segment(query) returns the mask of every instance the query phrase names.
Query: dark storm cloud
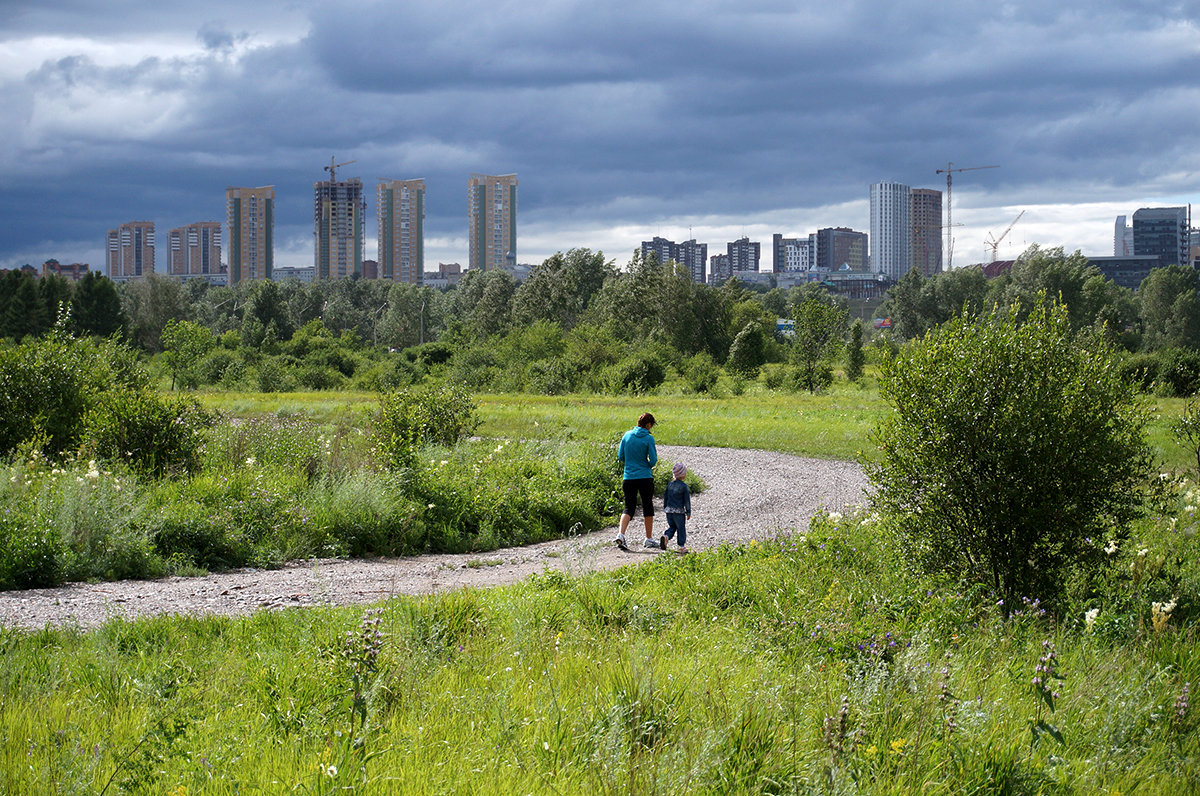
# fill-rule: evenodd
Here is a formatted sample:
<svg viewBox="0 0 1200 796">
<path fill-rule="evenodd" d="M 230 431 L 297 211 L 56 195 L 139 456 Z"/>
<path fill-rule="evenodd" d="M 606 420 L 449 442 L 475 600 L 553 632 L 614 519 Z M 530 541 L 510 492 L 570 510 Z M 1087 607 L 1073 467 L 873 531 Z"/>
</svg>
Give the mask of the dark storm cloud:
<svg viewBox="0 0 1200 796">
<path fill-rule="evenodd" d="M 1003 165 L 973 183 L 1016 201 L 1069 202 L 1197 190 L 1200 44 L 1200 3 L 1069 2 L 831 3 L 760 2 L 616 3 L 375 2 L 154 4 L 116 0 L 109 2 L 12 3 L 0 40 L 35 51 L 32 36 L 96 38 L 96 49 L 60 50 L 0 76 L 0 135 L 18 144 L 0 156 L 0 184 L 38 178 L 46 192 L 33 200 L 9 189 L 0 200 L 0 264 L 46 240 L 99 240 L 106 228 L 135 217 L 155 218 L 162 227 L 221 215 L 221 193 L 227 184 L 278 186 L 280 222 L 301 233 L 311 212 L 311 186 L 331 157 L 359 161 L 341 174 L 362 177 L 370 193 L 378 177 L 427 177 L 429 235 L 463 236 L 466 180 L 469 171 L 520 174 L 522 218 L 590 218 L 596 225 L 653 224 L 657 218 L 724 215 L 745 218 L 783 208 L 817 207 L 864 199 L 870 182 L 886 178 L 936 188 L 944 165 Z M 146 57 L 114 58 L 111 49 L 125 46 Z M 865 226 L 866 220 L 830 218 L 827 223 Z M 159 45 L 178 40 L 179 53 Z"/>
</svg>

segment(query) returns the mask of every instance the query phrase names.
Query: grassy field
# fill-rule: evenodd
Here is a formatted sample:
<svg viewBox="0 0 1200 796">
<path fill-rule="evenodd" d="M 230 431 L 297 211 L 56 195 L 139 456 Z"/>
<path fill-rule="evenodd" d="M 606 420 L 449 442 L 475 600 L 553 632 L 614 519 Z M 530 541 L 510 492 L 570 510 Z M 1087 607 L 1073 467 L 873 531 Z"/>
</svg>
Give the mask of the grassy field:
<svg viewBox="0 0 1200 796">
<path fill-rule="evenodd" d="M 659 421 L 654 431 L 657 442 L 665 444 L 765 449 L 821 458 L 858 459 L 861 452 L 871 456 L 870 431 L 886 408 L 874 388 L 842 383 L 822 395 L 755 392 L 736 397 L 571 395 L 563 396 L 479 394 L 480 435 L 497 438 L 614 441 L 635 424 L 638 414 L 651 410 Z M 375 393 L 259 393 L 201 393 L 199 397 L 207 407 L 242 416 L 283 413 L 301 415 L 322 423 L 366 425 L 378 402 Z M 1180 416 L 1186 403 L 1184 399 L 1146 397 L 1152 418 L 1146 431 L 1165 468 L 1194 474 L 1195 457 L 1179 448 L 1168 425 Z"/>
<path fill-rule="evenodd" d="M 1005 621 L 993 601 L 906 573 L 867 518 L 821 521 L 807 536 L 658 559 L 641 567 L 579 577 L 550 574 L 508 588 L 389 600 L 376 610 L 307 608 L 238 619 L 176 617 L 134 622 L 115 620 L 96 631 L 0 632 L 0 791 L 7 793 L 685 793 L 1190 793 L 1200 779 L 1200 738 L 1187 695 L 1200 676 L 1200 646 L 1193 626 L 1153 622 L 1142 582 L 1113 584 L 1115 599 L 1096 602 L 1098 619 L 1088 626 L 1080 608 L 1060 623 L 1030 604 Z M 1030 682 L 1049 666 L 1055 692 L 1044 699 Z M 1196 551 L 1147 537 L 1156 555 Z"/>
<path fill-rule="evenodd" d="M 1189 693 L 1200 678 L 1200 652 L 1195 621 L 1200 604 L 1200 487 L 1175 484 L 1117 550 L 1108 582 L 1079 591 L 1052 615 L 1035 602 L 1005 607 L 985 591 L 970 591 L 909 571 L 875 515 L 821 516 L 806 535 L 657 559 L 639 567 L 594 574 L 546 574 L 507 588 L 388 600 L 371 609 L 321 608 L 261 613 L 246 619 L 179 617 L 110 622 L 97 630 L 0 631 L 0 793 L 267 793 L 930 793 L 1193 793 L 1200 781 L 1200 736 Z M 869 429 L 882 408 L 874 391 L 843 386 L 824 396 L 752 394 L 730 398 L 479 395 L 484 436 L 612 441 L 648 408 L 662 420 L 655 433 L 663 444 L 744 446 L 850 459 L 867 446 Z M 364 426 L 375 404 L 370 394 L 222 395 L 204 395 L 206 404 L 241 417 L 283 414 L 334 426 Z M 1158 400 L 1150 433 L 1171 467 L 1191 466 L 1167 431 L 1184 403 Z M 259 467 L 268 453 L 255 449 L 237 454 Z"/>
</svg>

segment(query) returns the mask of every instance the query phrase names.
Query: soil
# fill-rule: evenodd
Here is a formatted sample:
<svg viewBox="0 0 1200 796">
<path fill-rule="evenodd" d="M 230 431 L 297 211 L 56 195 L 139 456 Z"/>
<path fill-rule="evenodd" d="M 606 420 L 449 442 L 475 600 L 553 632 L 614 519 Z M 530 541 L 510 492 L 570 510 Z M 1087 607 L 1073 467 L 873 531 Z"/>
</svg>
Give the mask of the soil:
<svg viewBox="0 0 1200 796">
<path fill-rule="evenodd" d="M 0 626 L 34 629 L 50 626 L 95 627 L 115 617 L 134 618 L 165 614 L 240 615 L 299 606 L 369 604 L 396 595 L 417 595 L 463 588 L 482 588 L 513 583 L 548 569 L 577 574 L 641 563 L 657 555 L 678 555 L 673 545 L 666 551 L 643 548 L 644 528 L 642 517 L 635 517 L 629 531 L 627 552 L 615 546 L 615 528 L 539 544 L 484 553 L 421 555 L 407 558 L 297 561 L 275 570 L 242 569 L 200 577 L 172 577 L 155 580 L 68 584 L 60 587 L 0 593 Z M 809 519 L 819 510 L 839 511 L 864 501 L 868 482 L 857 463 L 806 458 L 765 451 L 659 445 L 660 458 L 685 464 L 706 482 L 708 489 L 692 498 L 693 515 L 687 526 L 689 550 L 697 551 L 724 543 L 770 538 L 778 534 L 807 529 Z M 655 539 L 667 527 L 660 510 L 655 523 Z"/>
</svg>

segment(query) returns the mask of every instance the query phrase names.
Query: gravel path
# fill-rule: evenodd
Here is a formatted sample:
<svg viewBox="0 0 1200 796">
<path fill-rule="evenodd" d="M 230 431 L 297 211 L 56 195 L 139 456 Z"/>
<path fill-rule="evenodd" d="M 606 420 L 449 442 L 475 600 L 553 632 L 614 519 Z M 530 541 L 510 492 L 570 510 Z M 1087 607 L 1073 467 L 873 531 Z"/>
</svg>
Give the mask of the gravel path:
<svg viewBox="0 0 1200 796">
<path fill-rule="evenodd" d="M 613 547 L 613 528 L 572 538 L 488 553 L 428 555 L 396 559 L 299 561 L 277 570 L 245 569 L 202 577 L 173 577 L 151 581 L 119 581 L 0 593 L 0 626 L 38 629 L 47 625 L 92 628 L 114 617 L 132 618 L 170 613 L 237 615 L 296 606 L 370 603 L 398 594 L 414 595 L 467 587 L 485 587 L 511 583 L 551 568 L 576 573 L 640 563 L 664 552 L 636 547 L 643 533 L 640 516 L 630 526 L 630 552 L 622 552 Z M 699 550 L 722 543 L 770 537 L 779 531 L 804 527 L 817 509 L 837 510 L 862 502 L 867 481 L 857 463 L 812 459 L 764 451 L 672 446 L 658 446 L 661 458 L 684 463 L 707 483 L 710 489 L 693 497 L 693 514 L 688 526 L 688 547 Z M 655 532 L 666 529 L 660 509 Z"/>
</svg>

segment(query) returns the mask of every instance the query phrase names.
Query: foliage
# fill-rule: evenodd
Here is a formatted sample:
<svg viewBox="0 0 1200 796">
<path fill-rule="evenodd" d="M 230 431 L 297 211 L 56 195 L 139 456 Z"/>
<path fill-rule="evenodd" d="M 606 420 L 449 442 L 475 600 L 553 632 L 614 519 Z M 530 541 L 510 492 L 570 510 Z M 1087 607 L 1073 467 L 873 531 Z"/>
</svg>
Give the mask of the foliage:
<svg viewBox="0 0 1200 796">
<path fill-rule="evenodd" d="M 766 350 L 767 338 L 759 323 L 750 321 L 738 333 L 729 349 L 729 355 L 725 365 L 730 372 L 744 378 L 754 378 L 767 359 Z"/>
<path fill-rule="evenodd" d="M 147 390 L 147 378 L 130 350 L 116 342 L 93 338 L 76 340 L 68 334 L 69 317 L 64 316 L 51 334 L 42 338 L 28 338 L 19 345 L 0 348 L 0 454 L 10 453 L 23 443 L 37 439 L 51 455 L 73 451 L 83 442 L 84 416 L 108 389 Z"/>
<path fill-rule="evenodd" d="M 604 260 L 604 253 L 576 248 L 565 253 L 558 252 L 533 269 L 526 280 L 516 290 L 513 297 L 513 319 L 516 326 L 525 326 L 538 321 L 554 322 L 567 331 L 579 323 L 592 299 L 608 278 L 615 276 L 616 272 L 613 262 Z"/>
<path fill-rule="evenodd" d="M 178 396 L 163 396 L 144 390 L 114 390 L 103 392 L 83 417 L 83 446 L 93 455 L 105 461 L 124 461 L 134 472 L 155 477 L 186 474 L 196 468 L 204 439 L 202 431 L 215 420 L 193 398 Z"/>
<path fill-rule="evenodd" d="M 201 324 L 191 321 L 178 321 L 171 319 L 164 327 L 161 338 L 165 358 L 172 375 L 172 390 L 175 386 L 193 388 L 199 384 L 201 375 L 200 366 L 205 357 L 217 346 L 218 342 L 209 329 Z"/>
<path fill-rule="evenodd" d="M 1186 266 L 1174 265 L 1151 270 L 1139 287 L 1138 296 L 1144 333 L 1144 346 L 1151 350 L 1166 347 L 1186 346 L 1194 348 L 1200 346 L 1200 298 L 1197 294 L 1200 289 L 1200 277 L 1194 269 Z"/>
<path fill-rule="evenodd" d="M 169 321 L 188 319 L 191 310 L 187 292 L 177 279 L 155 273 L 151 273 L 145 276 L 122 283 L 118 288 L 123 313 L 128 319 L 131 338 L 136 346 L 151 353 L 162 351 L 162 332 Z"/>
<path fill-rule="evenodd" d="M 885 365 L 880 391 L 896 410 L 882 421 L 875 433 L 881 459 L 867 465 L 879 508 L 894 516 L 912 561 L 929 570 L 958 574 L 966 582 L 988 584 L 1010 606 L 1023 595 L 1052 601 L 1060 597 L 1071 570 L 1098 562 L 1099 539 L 1123 538 L 1140 507 L 1141 486 L 1152 461 L 1144 437 L 1145 415 L 1137 405 L 1112 353 L 1103 344 L 1072 339 L 1066 307 L 1044 303 L 1021 322 L 1017 310 L 994 311 L 977 322 L 960 317 L 932 331 Z"/>
<path fill-rule="evenodd" d="M 425 388 L 415 389 L 406 388 L 382 395 L 374 424 L 374 432 L 382 462 L 393 468 L 411 466 L 420 447 L 426 445 L 451 445 L 470 435 L 478 425 L 476 406 L 469 393 L 459 387 L 445 386 L 433 386 Z"/>
<path fill-rule="evenodd" d="M 639 395 L 651 392 L 662 383 L 666 375 L 662 356 L 650 349 L 642 349 L 632 353 L 609 368 L 609 390 L 616 393 L 625 393 Z"/>
<path fill-rule="evenodd" d="M 100 792 L 111 777 L 127 790 L 153 793 L 226 791 L 766 793 L 863 793 L 882 794 L 1191 792 L 1200 739 L 1188 694 L 1200 677 L 1200 652 L 1193 624 L 1173 614 L 1161 633 L 1135 621 L 1129 638 L 1106 634 L 1107 602 L 1090 630 L 1080 615 L 1058 621 L 1030 607 L 1005 620 L 990 596 L 906 573 L 870 515 L 824 516 L 807 532 L 580 576 L 550 571 L 509 587 L 388 598 L 365 615 L 363 606 L 258 612 L 247 617 L 185 616 L 109 621 L 87 633 L 73 628 L 2 632 L 1 725 L 5 753 L 23 763 L 0 768 L 0 790 L 13 793 Z M 1058 675 L 1053 722 L 1069 742 L 1030 745 L 1032 678 L 1047 662 Z"/>
<path fill-rule="evenodd" d="M 124 333 L 128 321 L 122 309 L 120 297 L 113 282 L 101 274 L 89 271 L 74 287 L 72 302 L 73 317 L 80 334 L 107 337 Z"/>
<path fill-rule="evenodd" d="M 794 310 L 795 332 L 791 348 L 791 358 L 800 371 L 800 384 L 811 392 L 815 392 L 828 386 L 832 380 L 832 372 L 827 363 L 840 346 L 847 322 L 847 314 L 845 310 L 810 297 L 797 305 Z"/>
<path fill-rule="evenodd" d="M 850 338 L 846 346 L 846 357 L 845 372 L 847 380 L 856 381 L 863 375 L 865 359 L 865 353 L 863 349 L 863 325 L 861 319 L 856 319 L 850 330 Z"/>
</svg>

